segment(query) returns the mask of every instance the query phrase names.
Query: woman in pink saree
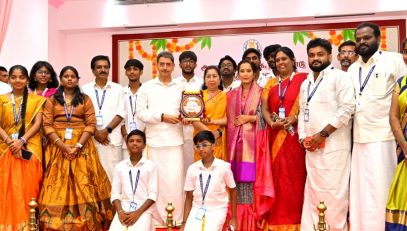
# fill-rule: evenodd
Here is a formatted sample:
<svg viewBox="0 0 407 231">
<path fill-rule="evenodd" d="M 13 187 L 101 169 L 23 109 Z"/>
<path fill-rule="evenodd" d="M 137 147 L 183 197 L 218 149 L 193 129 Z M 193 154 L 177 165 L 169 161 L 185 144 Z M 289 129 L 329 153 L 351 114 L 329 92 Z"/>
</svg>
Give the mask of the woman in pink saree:
<svg viewBox="0 0 407 231">
<path fill-rule="evenodd" d="M 270 199 L 272 189 L 265 187 L 261 186 L 262 190 L 256 190 L 256 186 L 265 182 L 265 178 L 272 179 L 271 175 L 267 176 L 261 175 L 264 173 L 272 173 L 269 171 L 256 171 L 260 167 L 257 165 L 264 166 L 268 163 L 257 163 L 263 155 L 258 153 L 258 143 L 256 137 L 260 120 L 258 116 L 260 101 L 262 92 L 262 88 L 257 85 L 254 80 L 254 71 L 256 67 L 250 61 L 241 61 L 238 66 L 238 74 L 241 81 L 241 86 L 227 93 L 227 135 L 226 139 L 227 145 L 227 157 L 231 166 L 237 186 L 238 204 L 237 208 L 238 224 L 238 230 L 251 231 L 256 229 L 256 223 L 261 215 L 257 210 L 259 206 L 268 205 L 270 201 L 264 198 Z"/>
</svg>

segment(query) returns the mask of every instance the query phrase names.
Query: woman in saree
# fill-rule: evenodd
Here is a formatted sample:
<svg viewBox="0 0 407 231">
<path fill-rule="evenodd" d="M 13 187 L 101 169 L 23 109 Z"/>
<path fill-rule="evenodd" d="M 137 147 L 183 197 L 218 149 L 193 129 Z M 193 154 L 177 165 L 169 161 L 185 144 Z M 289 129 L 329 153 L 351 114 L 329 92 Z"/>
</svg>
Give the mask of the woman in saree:
<svg viewBox="0 0 407 231">
<path fill-rule="evenodd" d="M 227 95 L 227 108 L 226 112 L 227 118 L 226 134 L 227 152 L 227 157 L 232 169 L 237 186 L 236 188 L 238 197 L 237 213 L 238 221 L 238 230 L 251 231 L 256 229 L 256 223 L 259 219 L 259 215 L 257 211 L 258 207 L 266 203 L 259 203 L 258 197 L 265 195 L 263 191 L 256 190 L 256 186 L 264 184 L 263 168 L 258 166 L 268 165 L 257 160 L 261 160 L 261 155 L 257 152 L 258 148 L 256 138 L 257 128 L 260 121 L 257 115 L 261 97 L 262 88 L 258 86 L 254 80 L 254 75 L 256 68 L 254 64 L 248 61 L 241 61 L 238 65 L 238 75 L 241 82 L 241 86 L 228 92 Z"/>
<path fill-rule="evenodd" d="M 203 121 L 197 122 L 193 122 L 194 129 L 194 136 L 200 131 L 205 130 L 209 130 L 214 134 L 215 138 L 215 145 L 214 156 L 219 159 L 226 160 L 226 154 L 225 145 L 226 137 L 225 133 L 226 117 L 226 94 L 223 90 L 219 69 L 215 66 L 208 66 L 204 72 L 203 99 L 205 106 L 205 112 L 204 110 L 205 117 Z M 199 160 L 201 159 L 199 155 L 198 151 L 195 151 L 195 161 Z"/>
<path fill-rule="evenodd" d="M 28 72 L 26 68 L 17 64 L 9 69 L 9 82 L 13 92 L 0 96 L 0 135 L 1 139 L 0 144 L 0 230 L 29 230 L 29 209 L 28 204 L 31 198 L 37 198 L 39 193 L 42 176 L 42 148 L 41 135 L 39 131 L 42 123 L 42 108 L 45 101 L 45 98 L 39 96 L 28 94 Z"/>
<path fill-rule="evenodd" d="M 32 93 L 38 95 L 43 96 L 47 98 L 55 94 L 57 90 L 59 84 L 57 79 L 57 75 L 51 64 L 46 61 L 37 61 L 32 67 L 30 72 L 29 87 Z"/>
<path fill-rule="evenodd" d="M 61 85 L 54 96 L 48 98 L 44 107 L 44 132 L 48 139 L 45 150 L 46 162 L 43 184 L 39 198 L 40 224 L 41 230 L 107 230 L 113 217 L 113 208 L 110 202 L 110 182 L 99 160 L 98 155 L 91 137 L 94 133 L 96 124 L 95 112 L 90 98 L 81 92 L 78 86 L 79 78 L 77 70 L 71 66 L 66 66 L 61 70 L 60 77 Z"/>
<path fill-rule="evenodd" d="M 296 73 L 295 58 L 293 51 L 287 47 L 282 47 L 275 51 L 275 59 L 276 65 L 279 75 L 269 81 L 267 85 L 269 89 L 268 95 L 263 95 L 263 103 L 268 106 L 263 108 L 263 114 L 270 133 L 270 146 L 272 162 L 272 172 L 274 179 L 275 199 L 269 211 L 267 222 L 264 224 L 268 230 L 283 230 L 292 231 L 300 229 L 301 217 L 306 177 L 305 156 L 305 151 L 298 142 L 297 123 L 297 116 L 299 112 L 298 98 L 302 82 L 306 79 L 307 73 Z"/>
<path fill-rule="evenodd" d="M 390 126 L 397 143 L 397 149 L 396 153 L 398 157 L 398 164 L 389 192 L 386 208 L 386 231 L 407 231 L 407 163 L 406 159 L 407 155 L 407 94 L 407 75 L 400 78 L 397 82 L 393 93 L 389 115 Z"/>
</svg>

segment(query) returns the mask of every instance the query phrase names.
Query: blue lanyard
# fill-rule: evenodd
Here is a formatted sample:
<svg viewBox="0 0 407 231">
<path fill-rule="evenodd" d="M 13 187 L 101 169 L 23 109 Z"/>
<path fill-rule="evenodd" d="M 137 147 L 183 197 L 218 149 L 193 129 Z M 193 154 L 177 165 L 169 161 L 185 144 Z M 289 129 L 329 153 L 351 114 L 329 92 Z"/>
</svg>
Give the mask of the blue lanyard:
<svg viewBox="0 0 407 231">
<path fill-rule="evenodd" d="M 21 117 L 22 109 L 22 104 L 21 102 L 20 107 L 18 113 L 15 111 L 17 111 L 16 109 L 16 105 L 15 100 L 13 92 L 11 95 L 13 111 L 13 117 L 15 126 L 17 126 L 19 121 Z"/>
<path fill-rule="evenodd" d="M 362 93 L 367 83 L 371 76 L 371 75 L 373 72 L 376 66 L 377 65 L 373 65 L 365 79 L 362 86 L 362 67 L 359 67 L 359 80 L 360 88 L 359 95 L 362 95 Z"/>
<path fill-rule="evenodd" d="M 209 174 L 206 184 L 205 189 L 203 187 L 203 181 L 202 172 L 199 176 L 200 182 L 201 191 L 202 195 L 202 205 L 204 205 L 204 202 L 208 189 L 211 178 L 211 174 Z"/>
<path fill-rule="evenodd" d="M 133 199 L 134 201 L 134 196 L 136 192 L 139 180 L 140 174 L 140 170 L 137 171 L 136 180 L 134 185 L 133 187 L 133 182 L 132 173 L 130 169 L 129 173 L 130 181 L 132 189 L 133 195 Z"/>
<path fill-rule="evenodd" d="M 282 80 L 280 79 L 278 83 L 279 87 L 278 88 L 278 92 L 280 100 L 280 106 L 282 106 L 285 95 L 289 85 L 291 81 L 291 76 L 290 78 L 282 94 L 281 95 L 281 90 Z"/>
<path fill-rule="evenodd" d="M 309 103 L 314 94 L 319 86 L 323 79 L 323 77 L 322 77 L 311 93 L 310 95 L 310 90 L 311 82 L 310 80 L 308 86 L 307 91 L 307 101 L 306 105 L 308 106 Z"/>
<path fill-rule="evenodd" d="M 135 100 L 134 107 L 133 109 L 132 97 L 130 94 L 129 99 L 131 108 L 132 118 L 133 116 L 133 120 L 134 122 L 134 118 L 136 111 L 136 109 L 135 111 L 136 107 L 137 95 L 135 95 Z"/>
<path fill-rule="evenodd" d="M 97 97 L 97 102 L 99 110 L 99 114 L 101 114 L 101 110 L 103 106 L 105 97 L 106 90 L 107 89 L 103 90 L 103 93 L 102 98 L 100 103 L 99 100 L 99 96 L 98 91 L 99 90 L 95 89 L 96 99 Z"/>
<path fill-rule="evenodd" d="M 71 107 L 69 115 L 67 109 L 67 105 L 68 104 L 64 103 L 64 109 L 65 113 L 68 123 L 70 122 L 73 114 L 74 108 L 74 107 L 72 104 Z"/>
</svg>

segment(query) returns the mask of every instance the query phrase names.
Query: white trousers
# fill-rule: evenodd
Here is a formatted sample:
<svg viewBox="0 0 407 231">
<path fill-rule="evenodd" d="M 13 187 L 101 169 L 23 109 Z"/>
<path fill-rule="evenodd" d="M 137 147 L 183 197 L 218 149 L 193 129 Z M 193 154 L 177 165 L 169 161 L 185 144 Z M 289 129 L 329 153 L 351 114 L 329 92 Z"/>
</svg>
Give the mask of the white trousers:
<svg viewBox="0 0 407 231">
<path fill-rule="evenodd" d="M 222 231 L 222 229 L 224 225 L 226 219 L 227 209 L 217 209 L 219 210 L 210 211 L 206 211 L 205 216 L 205 218 L 204 231 Z M 185 226 L 185 231 L 201 231 L 202 229 L 202 220 L 199 220 L 195 217 L 199 209 L 200 208 L 194 207 L 192 207 Z"/>
<path fill-rule="evenodd" d="M 131 226 L 127 227 L 121 224 L 121 223 L 118 217 L 118 214 L 115 215 L 111 225 L 109 229 L 109 231 L 149 231 L 153 230 L 151 224 L 152 226 L 152 221 L 151 223 L 152 217 L 151 215 L 152 214 L 144 212 L 146 213 L 143 213 L 135 224 Z"/>
<path fill-rule="evenodd" d="M 348 207 L 350 165 L 351 165 L 350 149 L 339 150 L 331 152 L 324 152 L 322 148 L 313 152 L 306 151 L 306 158 L 307 178 L 305 187 L 304 200 L 301 221 L 301 231 L 310 231 L 315 230 L 313 226 L 318 224 L 318 212 L 317 207 L 322 200 L 327 207 L 327 211 L 325 212 L 326 222 L 330 227 L 331 231 L 348 231 L 347 219 Z"/>
<path fill-rule="evenodd" d="M 385 231 L 385 215 L 388 192 L 397 166 L 396 147 L 395 140 L 388 141 L 369 143 L 354 143 L 352 157 L 350 188 L 350 221 L 352 230 L 363 231 Z"/>
<path fill-rule="evenodd" d="M 123 160 L 122 150 L 121 146 L 105 145 L 103 145 L 96 141 L 94 141 L 98 154 L 100 161 L 109 178 L 110 182 L 112 182 L 113 178 L 114 169 L 117 163 L 118 163 Z"/>
<path fill-rule="evenodd" d="M 153 216 L 154 222 L 153 220 L 154 225 L 164 225 L 167 217 L 167 213 L 165 209 L 170 201 L 175 209 L 173 213 L 173 218 L 178 224 L 182 221 L 184 201 L 184 193 L 183 188 L 185 179 L 185 175 L 183 169 L 183 145 L 178 146 L 166 147 L 152 147 L 148 146 L 147 154 L 147 158 L 155 163 L 158 171 L 158 197 L 156 202 Z"/>
</svg>

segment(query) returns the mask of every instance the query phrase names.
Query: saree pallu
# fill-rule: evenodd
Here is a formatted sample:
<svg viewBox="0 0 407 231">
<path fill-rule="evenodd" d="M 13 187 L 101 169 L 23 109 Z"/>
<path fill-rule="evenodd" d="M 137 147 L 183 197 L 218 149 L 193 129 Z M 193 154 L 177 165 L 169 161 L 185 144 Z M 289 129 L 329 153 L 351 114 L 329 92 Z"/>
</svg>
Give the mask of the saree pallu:
<svg viewBox="0 0 407 231">
<path fill-rule="evenodd" d="M 42 178 L 42 149 L 41 134 L 38 132 L 27 140 L 27 149 L 33 153 L 29 161 L 13 157 L 6 144 L 2 139 L 0 143 L 0 231 L 29 230 L 28 220 L 29 218 L 29 209 L 28 204 L 31 198 L 37 199 Z M 6 132 L 9 137 L 18 130 L 14 125 L 13 111 L 11 101 L 5 96 L 0 96 L 0 126 Z M 28 95 L 26 113 L 26 132 L 30 129 L 35 116 L 42 111 L 42 106 L 45 101 L 43 97 Z M 16 104 L 20 105 L 22 98 L 16 98 Z M 17 128 L 21 128 L 21 119 L 17 125 Z"/>
<path fill-rule="evenodd" d="M 41 230 L 107 230 L 114 216 L 113 208 L 110 199 L 111 186 L 106 173 L 100 163 L 96 149 L 90 137 L 84 145 L 80 154 L 74 159 L 70 161 L 65 158 L 61 149 L 56 145 L 51 142 L 47 143 L 45 155 L 49 157 L 49 162 L 45 171 L 43 185 L 39 198 L 40 224 Z M 64 143 L 70 145 L 75 145 L 80 139 L 82 132 L 80 129 L 74 129 L 72 140 L 65 140 Z M 65 137 L 65 128 L 56 130 L 59 137 Z"/>
<path fill-rule="evenodd" d="M 205 110 L 204 112 L 206 117 L 212 120 L 220 119 L 226 117 L 226 108 L 227 104 L 226 93 L 222 91 L 212 98 L 208 99 L 208 91 L 203 89 L 203 99 L 205 103 Z M 216 139 L 215 143 L 214 156 L 219 159 L 226 161 L 226 150 L 225 146 L 226 140 L 226 136 L 225 127 L 218 125 L 206 125 L 211 131 L 215 131 L 220 128 L 222 131 L 222 136 Z M 197 161 L 201 159 L 198 152 L 196 150 L 194 157 L 195 161 Z M 193 136 L 195 136 L 198 132 L 195 128 Z"/>
<path fill-rule="evenodd" d="M 390 188 L 387 202 L 386 207 L 386 218 L 385 231 L 407 231 L 407 162 L 402 151 L 400 147 L 397 147 L 398 161 L 399 163 L 396 170 L 393 181 Z M 406 99 L 407 95 L 407 76 L 403 76 L 405 77 L 399 79 L 395 87 L 395 91 L 399 93 L 398 100 L 398 104 L 400 112 L 400 116 L 401 126 L 404 132 L 404 136 L 407 137 L 407 113 L 406 115 L 407 101 Z"/>
<path fill-rule="evenodd" d="M 283 231 L 290 231 L 299 230 L 300 227 L 306 177 L 305 151 L 298 142 L 298 133 L 291 135 L 285 130 L 272 130 L 269 126 L 270 132 L 270 147 L 272 163 L 272 172 L 274 179 L 275 195 L 275 199 L 268 214 L 268 218 L 263 223 L 262 230 Z M 281 82 L 280 95 L 287 88 L 282 104 L 286 112 L 286 116 L 293 116 L 298 115 L 299 109 L 298 99 L 301 85 L 308 75 L 304 73 L 299 73 L 294 75 L 291 81 L 287 78 Z M 268 99 L 268 105 L 271 113 L 279 113 L 280 102 L 278 77 L 270 81 L 270 89 Z M 297 131 L 297 124 L 294 124 L 294 130 Z"/>
</svg>

